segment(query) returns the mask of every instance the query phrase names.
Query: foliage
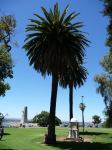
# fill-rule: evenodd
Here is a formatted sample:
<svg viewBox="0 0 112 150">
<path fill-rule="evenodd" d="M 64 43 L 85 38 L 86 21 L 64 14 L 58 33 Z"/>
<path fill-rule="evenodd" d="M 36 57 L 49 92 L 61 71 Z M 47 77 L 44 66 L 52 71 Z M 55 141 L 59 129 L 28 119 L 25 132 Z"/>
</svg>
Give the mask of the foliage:
<svg viewBox="0 0 112 150">
<path fill-rule="evenodd" d="M 12 78 L 13 77 L 13 73 L 12 69 L 13 65 L 10 53 L 5 50 L 6 49 L 2 46 L 0 46 L 0 96 L 4 96 L 7 89 L 8 91 L 10 88 L 9 84 L 4 82 L 6 81 L 5 80 L 7 77 Z"/>
<path fill-rule="evenodd" d="M 105 109 L 104 112 L 105 118 L 106 116 L 104 123 L 104 127 L 108 127 L 108 128 L 112 127 L 112 102 L 109 107 L 107 108 L 109 109 Z"/>
<path fill-rule="evenodd" d="M 14 77 L 13 76 L 13 74 L 12 67 L 13 69 L 13 64 L 10 52 L 9 52 L 11 49 L 11 36 L 13 35 L 16 24 L 16 22 L 13 16 L 9 15 L 7 16 L 1 16 L 0 19 L 0 96 L 4 96 L 6 91 L 10 89 L 10 85 L 7 83 L 5 83 L 5 79 L 9 77 L 10 78 Z"/>
<path fill-rule="evenodd" d="M 108 109 L 108 106 L 109 108 L 112 102 L 112 53 L 110 52 L 106 54 L 100 62 L 100 63 L 104 70 L 104 73 L 99 75 L 96 75 L 94 79 L 98 84 L 97 91 L 97 92 L 101 94 L 104 99 L 104 102 L 107 109 Z"/>
<path fill-rule="evenodd" d="M 104 100 L 105 105 L 106 107 L 106 111 L 105 111 L 107 114 L 106 116 L 108 124 L 110 122 L 111 124 L 112 120 L 112 116 L 110 114 L 112 107 L 112 0 L 102 0 L 104 4 L 104 8 L 103 13 L 106 17 L 107 15 L 109 19 L 109 23 L 107 29 L 107 34 L 108 32 L 107 36 L 108 36 L 106 39 L 106 44 L 109 48 L 109 51 L 103 58 L 100 62 L 100 63 L 103 68 L 105 72 L 103 74 L 97 75 L 95 76 L 94 80 L 98 83 L 97 92 L 101 94 Z M 112 124 L 109 125 L 112 126 Z M 108 115 L 108 118 L 107 116 Z"/>
<path fill-rule="evenodd" d="M 9 44 L 11 41 L 11 35 L 13 35 L 15 27 L 16 27 L 16 23 L 15 18 L 11 15 L 7 15 L 9 16 L 1 16 L 0 19 L 0 43 L 4 45 L 8 52 L 9 51 L 11 50 L 11 46 Z"/>
<path fill-rule="evenodd" d="M 112 12 L 112 0 L 102 0 L 104 3 L 104 8 L 105 6 L 104 11 L 104 15 L 111 16 Z"/>
<path fill-rule="evenodd" d="M 97 124 L 101 123 L 101 119 L 100 116 L 96 115 L 95 114 L 92 118 L 92 123 L 94 123 L 94 125 Z"/>
<path fill-rule="evenodd" d="M 84 111 L 86 107 L 86 106 L 83 102 L 79 104 L 79 107 L 82 112 L 82 120 L 83 132 L 84 134 L 84 129 L 85 125 L 84 120 Z M 83 99 L 83 96 L 82 97 Z"/>
<path fill-rule="evenodd" d="M 111 60 L 112 56 L 111 52 L 108 53 L 108 54 L 104 56 L 104 57 L 101 61 L 100 63 L 104 69 L 105 73 L 98 75 L 96 75 L 94 79 L 97 83 L 98 85 L 97 90 L 98 94 L 99 92 L 103 98 L 106 108 L 105 112 L 106 118 L 105 125 L 109 127 L 112 126 L 112 113 L 111 115 L 112 111 L 111 113 L 112 107 L 112 58 Z M 109 124 L 110 122 L 110 126 Z"/>
<path fill-rule="evenodd" d="M 106 17 L 107 15 L 109 19 L 109 23 L 107 28 L 108 36 L 106 43 L 108 47 L 109 46 L 111 53 L 112 51 L 112 0 L 102 0 L 104 3 L 104 11 L 103 12 Z"/>
<path fill-rule="evenodd" d="M 4 81 L 0 81 L 0 96 L 5 96 L 5 92 L 8 90 L 10 90 L 10 85 L 7 83 L 2 82 Z"/>
<path fill-rule="evenodd" d="M 111 119 L 108 117 L 107 117 L 103 124 L 104 127 L 108 128 L 112 128 L 112 119 Z"/>
<path fill-rule="evenodd" d="M 32 122 L 34 123 L 38 123 L 39 125 L 43 127 L 47 127 L 49 123 L 49 113 L 45 111 L 42 111 L 42 112 L 34 117 Z M 57 126 L 61 124 L 61 120 L 57 117 L 55 117 L 55 125 L 57 125 Z"/>
<path fill-rule="evenodd" d="M 3 80 L 8 77 L 12 78 L 13 76 L 13 71 L 12 70 L 13 64 L 11 56 L 12 55 L 8 52 L 7 51 L 4 47 L 5 46 L 0 46 L 0 80 Z"/>
<path fill-rule="evenodd" d="M 111 75 L 112 75 L 112 52 L 111 51 L 107 53 L 100 62 L 101 66 L 104 68 L 104 72 L 105 71 Z"/>
<path fill-rule="evenodd" d="M 73 66 L 68 67 L 66 68 L 66 72 L 63 73 L 63 75 L 61 75 L 59 79 L 59 83 L 62 87 L 66 88 L 66 87 L 71 85 L 71 82 L 76 89 L 77 86 L 81 87 L 79 86 L 83 85 L 85 80 L 86 80 L 87 76 L 87 72 L 86 68 L 81 65 L 82 64 L 77 63 L 73 69 Z"/>
<path fill-rule="evenodd" d="M 80 103 L 79 106 L 80 110 L 83 111 L 85 110 L 86 106 L 84 103 Z"/>
<path fill-rule="evenodd" d="M 56 74 L 60 75 L 65 72 L 66 72 L 67 67 L 71 66 L 75 68 L 78 63 L 82 63 L 83 61 L 83 57 L 85 56 L 84 51 L 84 46 L 87 46 L 87 40 L 79 29 L 82 25 L 81 21 L 73 24 L 71 21 L 79 14 L 74 13 L 74 12 L 69 15 L 66 17 L 68 6 L 65 9 L 62 14 L 63 15 L 60 15 L 60 11 L 58 9 L 58 4 L 54 4 L 54 12 L 50 9 L 49 13 L 45 8 L 42 7 L 42 10 L 45 16 L 45 18 L 38 15 L 39 14 L 33 14 L 39 19 L 30 19 L 30 20 L 32 24 L 28 25 L 26 29 L 27 32 L 32 32 L 27 35 L 27 37 L 25 41 L 27 41 L 24 47 L 27 53 L 30 63 L 30 65 L 33 65 L 36 71 L 40 72 L 42 75 L 47 73 L 48 75 L 51 74 Z"/>
<path fill-rule="evenodd" d="M 110 105 L 112 102 L 112 81 L 110 77 L 110 76 L 103 74 L 101 75 L 96 75 L 95 77 L 95 81 L 99 84 L 97 90 L 97 92 L 101 94 L 104 99 L 104 102 L 107 109 L 109 109 L 107 108 L 111 106 Z"/>
</svg>

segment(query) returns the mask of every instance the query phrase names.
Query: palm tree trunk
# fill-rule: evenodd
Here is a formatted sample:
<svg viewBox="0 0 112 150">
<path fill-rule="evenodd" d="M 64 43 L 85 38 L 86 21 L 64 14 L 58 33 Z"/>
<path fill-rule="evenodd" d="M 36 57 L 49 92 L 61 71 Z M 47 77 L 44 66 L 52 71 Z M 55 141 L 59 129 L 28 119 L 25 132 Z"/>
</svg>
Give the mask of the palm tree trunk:
<svg viewBox="0 0 112 150">
<path fill-rule="evenodd" d="M 85 128 L 84 119 L 84 111 L 82 109 L 82 118 L 83 130 L 83 134 L 84 132 L 84 126 Z"/>
<path fill-rule="evenodd" d="M 51 96 L 50 109 L 49 122 L 48 131 L 48 135 L 46 135 L 45 139 L 45 143 L 48 144 L 52 144 L 56 142 L 55 127 L 55 119 L 56 105 L 57 92 L 58 88 L 58 77 L 54 75 L 52 75 L 52 87 Z"/>
<path fill-rule="evenodd" d="M 73 84 L 70 84 L 69 87 L 69 119 L 70 121 L 72 117 L 73 119 Z"/>
<path fill-rule="evenodd" d="M 73 117 L 73 85 L 72 81 L 69 85 L 69 123 Z M 73 133 L 71 132 L 74 132 L 70 129 L 72 128 L 69 129 L 69 133 L 68 137 L 71 138 L 72 138 Z"/>
</svg>

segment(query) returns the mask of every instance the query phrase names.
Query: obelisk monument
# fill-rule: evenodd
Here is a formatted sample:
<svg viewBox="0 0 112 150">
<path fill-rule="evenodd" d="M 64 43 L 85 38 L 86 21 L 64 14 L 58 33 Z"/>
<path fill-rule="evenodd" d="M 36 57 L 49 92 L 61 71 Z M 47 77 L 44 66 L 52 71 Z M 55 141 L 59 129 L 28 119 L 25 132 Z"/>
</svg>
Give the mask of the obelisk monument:
<svg viewBox="0 0 112 150">
<path fill-rule="evenodd" d="M 28 111 L 27 106 L 25 106 L 23 111 L 22 112 L 22 116 L 21 123 L 24 124 L 28 122 L 28 117 L 27 119 L 28 115 Z"/>
</svg>

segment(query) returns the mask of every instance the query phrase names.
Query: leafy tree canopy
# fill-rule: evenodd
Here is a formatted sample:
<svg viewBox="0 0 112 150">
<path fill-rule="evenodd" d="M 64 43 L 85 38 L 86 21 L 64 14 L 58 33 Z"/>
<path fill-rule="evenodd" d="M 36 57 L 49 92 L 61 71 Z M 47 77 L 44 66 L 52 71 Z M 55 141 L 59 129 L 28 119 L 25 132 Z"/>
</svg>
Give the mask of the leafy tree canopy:
<svg viewBox="0 0 112 150">
<path fill-rule="evenodd" d="M 98 84 L 97 91 L 97 92 L 101 94 L 104 99 L 104 102 L 106 106 L 106 111 L 105 111 L 108 116 L 108 120 L 112 120 L 111 109 L 112 111 L 112 0 L 102 0 L 104 3 L 104 7 L 103 14 L 109 18 L 109 23 L 107 29 L 107 34 L 108 32 L 107 36 L 108 36 L 106 40 L 106 44 L 109 48 L 109 51 L 103 58 L 100 62 L 100 63 L 104 70 L 104 73 L 102 74 L 96 75 L 94 79 Z M 110 122 L 112 121 L 107 121 Z"/>
<path fill-rule="evenodd" d="M 108 108 L 112 101 L 112 78 L 108 75 L 103 74 L 101 75 L 96 75 L 94 79 L 98 84 L 97 91 L 97 92 L 101 94 L 104 99 L 104 101 L 106 108 Z"/>
<path fill-rule="evenodd" d="M 0 19 L 0 43 L 5 46 L 5 49 L 6 47 L 7 51 L 10 51 L 11 50 L 11 46 L 9 44 L 11 41 L 11 37 L 13 34 L 16 26 L 16 22 L 15 18 L 11 15 L 7 15 L 9 16 L 1 16 Z"/>
<path fill-rule="evenodd" d="M 41 126 L 43 127 L 47 127 L 49 123 L 49 113 L 45 111 L 42 111 L 42 112 L 34 117 L 32 121 L 33 123 L 37 123 Z M 55 117 L 55 125 L 57 125 L 61 124 L 61 120 L 57 117 Z"/>
<path fill-rule="evenodd" d="M 95 124 L 97 124 L 101 123 L 101 119 L 100 116 L 96 115 L 95 114 L 92 118 L 92 122 Z"/>
<path fill-rule="evenodd" d="M 7 51 L 4 46 L 0 46 L 0 80 L 3 80 L 8 77 L 11 78 L 13 77 L 13 73 L 12 69 L 13 65 L 12 59 L 10 53 L 8 52 Z"/>
<path fill-rule="evenodd" d="M 5 79 L 9 77 L 10 78 L 14 77 L 13 76 L 13 74 L 12 67 L 13 69 L 13 64 L 10 52 L 9 52 L 11 49 L 11 36 L 13 35 L 16 24 L 16 22 L 13 16 L 10 15 L 6 16 L 0 16 L 0 96 L 4 96 L 7 89 L 8 91 L 10 88 L 9 84 L 5 83 Z"/>
<path fill-rule="evenodd" d="M 109 45 L 111 53 L 112 51 L 112 0 L 102 0 L 104 3 L 104 12 L 103 10 L 104 15 L 109 17 L 109 24 L 107 28 L 108 36 L 106 43 L 108 47 Z"/>
<path fill-rule="evenodd" d="M 2 81 L 0 81 L 0 96 L 5 96 L 5 92 L 10 89 L 10 85 L 9 84 Z"/>
<path fill-rule="evenodd" d="M 6 89 L 7 90 L 11 89 L 10 88 L 10 85 L 7 83 L 5 83 L 5 80 L 7 77 L 12 78 L 13 77 L 13 73 L 12 69 L 13 65 L 11 56 L 9 52 L 3 47 L 5 46 L 0 46 L 0 96 L 5 96 Z"/>
<path fill-rule="evenodd" d="M 112 77 L 112 52 L 108 52 L 103 58 L 100 62 L 100 63 L 104 69 L 105 72 L 106 70 L 106 73 L 110 74 Z"/>
<path fill-rule="evenodd" d="M 102 0 L 104 3 L 104 15 L 111 16 L 112 14 L 112 0 Z"/>
</svg>

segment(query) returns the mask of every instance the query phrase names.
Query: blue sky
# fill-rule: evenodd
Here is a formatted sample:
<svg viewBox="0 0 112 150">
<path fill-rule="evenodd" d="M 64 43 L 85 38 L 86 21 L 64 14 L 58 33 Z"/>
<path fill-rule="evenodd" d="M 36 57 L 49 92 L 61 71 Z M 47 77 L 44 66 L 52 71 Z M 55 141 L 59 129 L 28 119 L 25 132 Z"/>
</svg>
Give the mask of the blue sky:
<svg viewBox="0 0 112 150">
<path fill-rule="evenodd" d="M 44 78 L 34 70 L 32 66 L 30 66 L 24 50 L 22 47 L 24 44 L 25 34 L 26 36 L 25 29 L 26 25 L 30 22 L 27 19 L 34 18 L 33 13 L 43 14 L 40 8 L 42 5 L 48 9 L 53 6 L 54 3 L 57 2 L 59 3 L 59 9 L 63 10 L 68 3 L 69 5 L 69 9 L 68 13 L 74 11 L 79 12 L 80 14 L 75 21 L 81 21 L 85 24 L 82 30 L 88 33 L 87 37 L 91 42 L 90 46 L 86 50 L 85 66 L 89 73 L 87 80 L 84 85 L 84 86 L 80 88 L 74 89 L 74 114 L 77 119 L 81 122 L 81 112 L 79 108 L 79 104 L 81 101 L 81 96 L 84 95 L 84 101 L 86 105 L 85 114 L 85 121 L 91 121 L 92 115 L 100 115 L 103 120 L 103 116 L 104 117 L 102 113 L 104 106 L 103 100 L 101 96 L 96 93 L 96 89 L 97 85 L 93 80 L 95 74 L 101 73 L 103 71 L 99 63 L 99 62 L 108 50 L 105 46 L 106 33 L 106 29 L 108 21 L 107 18 L 102 16 L 101 12 L 103 9 L 102 3 L 98 0 L 21 0 L 17 1 L 13 0 L 0 0 L 0 16 L 10 14 L 15 16 L 17 23 L 15 34 L 13 40 L 18 42 L 18 47 L 13 46 L 12 52 L 12 56 L 14 61 L 15 67 L 13 68 L 14 72 L 14 78 L 6 80 L 11 86 L 11 90 L 7 92 L 5 97 L 0 97 L 0 112 L 4 113 L 4 114 L 8 113 L 10 118 L 21 118 L 21 112 L 24 106 L 28 106 L 28 117 L 31 118 L 36 114 L 40 113 L 43 110 L 49 111 L 50 98 L 51 90 L 51 77 Z M 59 86 L 58 91 L 57 104 L 56 115 L 63 120 L 69 120 L 69 106 L 68 99 L 69 89 L 63 89 Z"/>
</svg>

